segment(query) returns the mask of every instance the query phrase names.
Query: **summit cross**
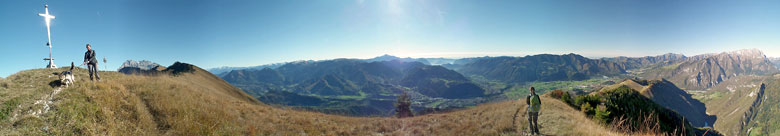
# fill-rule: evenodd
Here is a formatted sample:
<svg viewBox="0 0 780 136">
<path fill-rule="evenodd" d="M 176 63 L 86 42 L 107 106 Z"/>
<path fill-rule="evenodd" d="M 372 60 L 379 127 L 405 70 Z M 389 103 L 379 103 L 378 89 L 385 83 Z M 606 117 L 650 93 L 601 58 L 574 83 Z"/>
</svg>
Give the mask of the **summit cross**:
<svg viewBox="0 0 780 136">
<path fill-rule="evenodd" d="M 48 41 L 46 45 L 49 47 L 49 58 L 44 58 L 44 60 L 48 60 L 49 62 L 49 64 L 47 66 L 47 68 L 57 68 L 53 61 L 51 47 L 51 41 L 50 24 L 51 20 L 55 18 L 55 16 L 51 15 L 48 10 L 48 5 L 45 5 L 45 13 L 39 13 L 38 15 L 43 17 L 45 21 L 47 29 L 47 31 Z"/>
</svg>

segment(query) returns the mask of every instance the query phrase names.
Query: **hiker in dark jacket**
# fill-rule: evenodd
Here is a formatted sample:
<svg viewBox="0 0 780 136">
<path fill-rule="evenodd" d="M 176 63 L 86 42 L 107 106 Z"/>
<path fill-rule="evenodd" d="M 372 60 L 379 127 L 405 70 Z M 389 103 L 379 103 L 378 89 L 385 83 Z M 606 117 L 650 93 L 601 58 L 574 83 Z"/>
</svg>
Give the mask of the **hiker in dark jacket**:
<svg viewBox="0 0 780 136">
<path fill-rule="evenodd" d="M 84 64 L 82 64 L 82 65 L 86 64 L 88 67 L 90 77 L 91 78 L 89 79 L 94 81 L 93 74 L 97 79 L 99 81 L 100 81 L 100 77 L 98 73 L 97 64 L 98 62 L 96 58 L 96 54 L 94 50 L 91 49 L 91 45 L 90 44 L 86 44 L 87 51 L 85 53 L 84 60 Z"/>
<path fill-rule="evenodd" d="M 528 112 L 529 128 L 532 134 L 539 134 L 538 126 L 537 121 L 540 109 L 541 109 L 541 101 L 539 97 L 535 92 L 535 91 L 534 87 L 530 87 L 530 94 L 526 97 L 526 102 L 528 106 L 527 111 Z"/>
</svg>

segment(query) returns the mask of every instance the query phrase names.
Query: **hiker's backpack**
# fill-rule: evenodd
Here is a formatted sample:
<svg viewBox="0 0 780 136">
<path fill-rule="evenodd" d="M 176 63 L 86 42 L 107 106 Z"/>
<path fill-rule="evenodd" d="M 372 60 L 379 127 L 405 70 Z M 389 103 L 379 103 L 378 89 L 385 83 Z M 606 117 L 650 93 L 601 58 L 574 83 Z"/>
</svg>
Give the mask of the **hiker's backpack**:
<svg viewBox="0 0 780 136">
<path fill-rule="evenodd" d="M 530 101 L 529 110 L 532 112 L 539 112 L 541 107 L 541 103 L 540 99 L 538 95 L 535 95 L 531 94 Z"/>
</svg>

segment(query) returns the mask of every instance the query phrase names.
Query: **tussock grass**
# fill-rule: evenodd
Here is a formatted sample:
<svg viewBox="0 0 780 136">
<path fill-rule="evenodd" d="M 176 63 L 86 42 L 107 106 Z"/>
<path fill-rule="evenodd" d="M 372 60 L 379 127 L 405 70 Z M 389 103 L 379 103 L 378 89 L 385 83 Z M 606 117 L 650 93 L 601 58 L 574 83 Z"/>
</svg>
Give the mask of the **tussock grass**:
<svg viewBox="0 0 780 136">
<path fill-rule="evenodd" d="M 21 109 L 40 109 L 34 102 L 51 93 L 53 89 L 59 87 L 48 85 L 56 80 L 57 76 L 50 76 L 52 72 L 66 70 L 62 68 L 57 70 L 41 69 L 29 70 L 20 72 L 0 81 L 0 102 L 16 106 L 11 113 L 19 113 L 20 117 L 3 119 L 0 123 L 0 133 L 11 135 L 518 135 L 528 128 L 525 116 L 519 116 L 513 126 L 513 115 L 518 108 L 524 108 L 524 102 L 508 101 L 480 105 L 472 108 L 445 113 L 431 114 L 408 118 L 364 117 L 351 117 L 273 107 L 261 103 L 215 76 L 200 69 L 190 73 L 184 73 L 173 76 L 168 75 L 146 76 L 126 75 L 114 72 L 101 72 L 103 82 L 89 82 L 86 69 L 75 69 L 77 82 L 54 97 L 52 110 L 39 116 L 33 116 Z M 544 105 L 539 121 L 542 133 L 548 135 L 622 135 L 601 126 L 588 119 L 585 115 L 561 102 L 545 96 L 542 100 Z"/>
<path fill-rule="evenodd" d="M 41 135 L 43 132 L 42 127 L 30 127 L 33 126 L 40 126 L 41 122 L 44 122 L 44 119 L 28 115 L 32 112 L 32 109 L 38 109 L 42 106 L 34 104 L 36 99 L 39 99 L 46 96 L 52 92 L 53 87 L 51 85 L 59 78 L 51 73 L 57 73 L 65 70 L 65 68 L 59 69 L 38 69 L 21 71 L 15 74 L 11 75 L 4 79 L 0 80 L 0 108 L 0 128 L 0 134 L 9 135 Z"/>
</svg>

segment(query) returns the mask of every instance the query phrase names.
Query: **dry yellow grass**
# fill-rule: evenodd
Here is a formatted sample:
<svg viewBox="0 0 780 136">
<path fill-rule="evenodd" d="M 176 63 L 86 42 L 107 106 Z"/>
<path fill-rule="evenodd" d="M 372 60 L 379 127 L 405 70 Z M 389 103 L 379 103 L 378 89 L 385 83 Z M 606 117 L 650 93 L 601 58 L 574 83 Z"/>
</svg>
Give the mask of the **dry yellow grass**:
<svg viewBox="0 0 780 136">
<path fill-rule="evenodd" d="M 507 101 L 482 105 L 467 109 L 447 113 L 433 114 L 402 119 L 379 117 L 350 117 L 272 107 L 259 102 L 213 75 L 201 70 L 176 76 L 143 76 L 125 75 L 114 72 L 102 72 L 103 82 L 88 82 L 85 69 L 75 70 L 78 80 L 75 85 L 65 89 L 54 98 L 52 110 L 39 116 L 25 116 L 13 119 L 4 119 L 0 125 L 0 133 L 11 135 L 196 135 L 520 135 L 526 128 L 527 121 L 523 115 L 517 118 L 516 126 L 513 126 L 512 117 L 518 108 L 524 108 L 525 104 L 515 101 Z M 611 131 L 589 120 L 585 115 L 557 100 L 545 97 L 543 101 L 544 106 L 539 121 L 542 133 L 548 135 L 623 135 Z M 17 98 L 22 108 L 13 108 L 21 114 L 28 114 L 18 109 L 36 109 L 34 101 L 55 88 L 47 84 L 57 79 L 48 75 L 57 70 L 37 69 L 18 73 L 1 82 L 7 82 L 9 87 L 0 87 L 0 94 L 4 94 L 0 102 L 5 103 Z M 25 85 L 38 91 L 24 90 Z"/>
<path fill-rule="evenodd" d="M 625 86 L 638 91 L 642 94 L 646 96 L 651 98 L 652 96 L 652 94 L 647 92 L 649 86 L 639 84 L 633 80 L 627 79 L 625 79 L 625 80 L 619 83 L 602 88 L 599 92 L 607 90 L 612 90 L 620 87 Z"/>
<path fill-rule="evenodd" d="M 540 133 L 552 135 L 575 135 L 579 136 L 586 135 L 602 136 L 611 135 L 625 135 L 621 133 L 613 132 L 599 124 L 591 120 L 582 112 L 569 106 L 563 102 L 549 97 L 542 97 L 543 108 L 537 123 L 540 125 Z M 523 130 L 528 130 L 527 125 L 528 120 L 523 117 L 518 120 L 519 124 L 518 129 Z M 515 105 L 519 105 L 522 107 L 526 107 L 525 102 L 515 102 Z"/>
</svg>

